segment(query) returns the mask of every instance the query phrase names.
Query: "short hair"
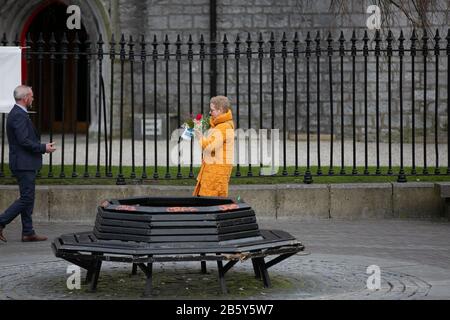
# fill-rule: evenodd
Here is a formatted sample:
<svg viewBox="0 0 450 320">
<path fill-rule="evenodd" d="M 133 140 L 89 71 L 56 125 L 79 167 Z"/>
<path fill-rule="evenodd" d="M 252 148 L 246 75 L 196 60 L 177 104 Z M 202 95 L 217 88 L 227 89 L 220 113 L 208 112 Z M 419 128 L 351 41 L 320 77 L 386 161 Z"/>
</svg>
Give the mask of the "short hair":
<svg viewBox="0 0 450 320">
<path fill-rule="evenodd" d="M 211 103 L 222 112 L 226 112 L 231 109 L 231 103 L 229 99 L 225 96 L 216 96 L 212 98 L 211 97 L 210 103 Z"/>
<path fill-rule="evenodd" d="M 19 101 L 26 97 L 31 91 L 32 87 L 24 85 L 20 85 L 16 87 L 14 91 L 14 99 L 17 101 Z"/>
</svg>

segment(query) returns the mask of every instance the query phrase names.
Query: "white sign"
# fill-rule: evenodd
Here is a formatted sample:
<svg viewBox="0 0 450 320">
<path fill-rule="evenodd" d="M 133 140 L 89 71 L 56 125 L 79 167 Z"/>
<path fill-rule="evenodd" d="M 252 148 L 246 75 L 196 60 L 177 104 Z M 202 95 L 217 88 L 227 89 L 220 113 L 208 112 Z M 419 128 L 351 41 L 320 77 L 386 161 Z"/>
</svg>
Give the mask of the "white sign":
<svg viewBox="0 0 450 320">
<path fill-rule="evenodd" d="M 153 136 L 155 131 L 155 124 L 154 119 L 147 119 L 146 118 L 145 123 L 146 136 Z M 156 124 L 156 130 L 157 136 L 163 135 L 162 134 L 162 119 L 158 118 Z M 143 126 L 144 122 L 142 118 L 141 135 L 143 135 L 144 125 Z"/>
<path fill-rule="evenodd" d="M 21 84 L 21 47 L 0 47 L 0 113 L 9 113 L 15 103 L 13 92 L 16 87 Z"/>
</svg>

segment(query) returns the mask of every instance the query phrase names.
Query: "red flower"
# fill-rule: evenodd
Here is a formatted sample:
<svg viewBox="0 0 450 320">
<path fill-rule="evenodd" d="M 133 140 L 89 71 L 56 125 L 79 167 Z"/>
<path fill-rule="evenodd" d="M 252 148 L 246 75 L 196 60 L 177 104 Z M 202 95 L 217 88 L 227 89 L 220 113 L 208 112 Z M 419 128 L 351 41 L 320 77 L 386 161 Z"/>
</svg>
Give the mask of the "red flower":
<svg viewBox="0 0 450 320">
<path fill-rule="evenodd" d="M 200 121 L 202 118 L 202 114 L 197 114 L 196 119 L 198 121 Z"/>
</svg>

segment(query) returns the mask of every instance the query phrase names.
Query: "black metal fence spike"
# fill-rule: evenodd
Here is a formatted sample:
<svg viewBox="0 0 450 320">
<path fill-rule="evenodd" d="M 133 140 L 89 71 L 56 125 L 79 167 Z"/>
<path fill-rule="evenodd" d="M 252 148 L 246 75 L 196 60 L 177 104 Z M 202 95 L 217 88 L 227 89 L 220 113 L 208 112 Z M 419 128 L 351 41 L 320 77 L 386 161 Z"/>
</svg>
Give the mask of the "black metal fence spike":
<svg viewBox="0 0 450 320">
<path fill-rule="evenodd" d="M 81 44 L 78 32 L 76 32 L 75 35 L 73 42 L 74 44 L 79 45 Z"/>
<path fill-rule="evenodd" d="M 417 36 L 416 29 L 413 29 L 411 39 L 409 40 L 414 41 L 418 40 Z"/>
<path fill-rule="evenodd" d="M 42 31 L 41 33 L 40 31 L 37 42 L 38 46 L 42 46 L 42 48 L 45 44 L 45 43 L 43 35 Z"/>
<path fill-rule="evenodd" d="M 402 30 L 400 33 L 399 40 L 398 38 L 399 42 L 399 56 L 403 56 L 404 54 L 404 42 L 405 40 L 404 35 Z"/>
<path fill-rule="evenodd" d="M 363 40 L 364 42 L 368 42 L 369 40 L 368 33 L 366 29 L 364 32 Z"/>
<path fill-rule="evenodd" d="M 223 45 L 224 43 L 224 45 L 229 43 L 227 38 L 226 34 L 224 34 L 222 42 Z"/>
<path fill-rule="evenodd" d="M 78 33 L 75 33 L 75 36 L 73 41 L 73 45 L 74 59 L 78 60 L 79 58 L 80 47 L 81 43 L 79 38 Z"/>
<path fill-rule="evenodd" d="M 391 30 L 389 28 L 388 33 L 386 40 L 389 42 L 392 42 L 394 38 L 393 39 L 393 34 Z"/>
<path fill-rule="evenodd" d="M 111 60 L 115 59 L 115 47 L 116 45 L 115 38 L 114 34 L 112 34 L 109 45 L 110 53 L 110 58 Z"/>
<path fill-rule="evenodd" d="M 332 42 L 333 44 L 333 39 L 331 33 L 331 32 L 328 33 L 327 42 L 328 44 L 327 49 L 328 55 L 330 58 L 333 54 L 333 49 L 334 51 L 333 47 Z"/>
<path fill-rule="evenodd" d="M 357 41 L 356 32 L 353 30 L 352 36 L 350 40 L 351 42 L 351 54 L 352 56 L 356 56 L 357 53 L 356 42 Z"/>
<path fill-rule="evenodd" d="M 157 45 L 158 47 L 157 37 L 158 36 L 154 35 L 152 45 L 153 48 L 152 53 L 152 58 L 155 64 L 158 58 L 158 54 Z"/>
<path fill-rule="evenodd" d="M 258 44 L 258 58 L 260 61 L 260 72 L 262 68 L 262 60 L 264 56 L 264 42 L 263 37 L 261 32 L 259 33 Z M 262 77 L 262 74 L 260 74 L 260 77 Z M 261 92 L 260 93 L 261 95 Z"/>
<path fill-rule="evenodd" d="M 441 39 L 439 32 L 439 29 L 436 29 L 436 33 L 434 39 L 436 42 L 439 42 Z"/>
<path fill-rule="evenodd" d="M 394 39 L 391 30 L 389 30 L 388 33 L 386 40 L 387 42 L 387 55 L 392 57 L 393 51 L 392 43 Z"/>
<path fill-rule="evenodd" d="M 86 35 L 86 38 L 84 42 L 85 44 L 87 53 L 91 52 L 90 51 L 91 43 L 89 35 Z"/>
<path fill-rule="evenodd" d="M 100 32 L 99 37 L 98 42 L 97 42 L 99 45 L 104 43 L 103 40 L 102 34 Z M 63 33 L 64 35 L 66 34 L 64 33 Z"/>
<path fill-rule="evenodd" d="M 306 42 L 305 56 L 308 57 L 310 57 L 311 53 L 311 46 L 310 48 L 311 43 L 310 32 L 308 32 L 307 35 L 305 42 Z"/>
<path fill-rule="evenodd" d="M 122 34 L 119 44 L 120 44 L 120 60 L 123 61 L 126 59 L 126 53 L 125 48 L 126 44 L 125 40 L 125 36 Z"/>
<path fill-rule="evenodd" d="M 422 43 L 422 52 L 424 56 L 427 56 L 428 54 L 428 43 L 429 37 L 428 37 L 426 29 L 423 30 Z"/>
<path fill-rule="evenodd" d="M 8 42 L 7 38 L 6 33 L 3 33 L 2 39 L 1 42 L 3 46 L 7 46 Z"/>
<path fill-rule="evenodd" d="M 437 28 L 436 33 L 434 39 L 435 43 L 434 50 L 435 56 L 439 56 L 440 54 L 440 43 L 439 45 L 441 38 L 439 34 L 439 30 Z"/>
<path fill-rule="evenodd" d="M 132 62 L 134 59 L 134 48 L 135 44 L 134 43 L 133 38 L 130 34 L 129 39 L 128 45 L 129 49 L 129 57 Z"/>
<path fill-rule="evenodd" d="M 343 33 L 342 30 L 339 38 L 339 52 L 340 56 L 344 56 L 345 54 L 345 38 Z"/>
<path fill-rule="evenodd" d="M 187 41 L 188 47 L 188 61 L 193 61 L 193 55 L 194 57 L 193 49 L 193 45 L 194 43 L 191 35 L 189 35 L 188 42 Z"/>
<path fill-rule="evenodd" d="M 316 50 L 315 48 L 316 54 L 316 56 L 319 57 L 321 56 L 321 40 L 320 33 L 318 30 L 316 36 L 315 40 L 316 44 Z"/>
</svg>

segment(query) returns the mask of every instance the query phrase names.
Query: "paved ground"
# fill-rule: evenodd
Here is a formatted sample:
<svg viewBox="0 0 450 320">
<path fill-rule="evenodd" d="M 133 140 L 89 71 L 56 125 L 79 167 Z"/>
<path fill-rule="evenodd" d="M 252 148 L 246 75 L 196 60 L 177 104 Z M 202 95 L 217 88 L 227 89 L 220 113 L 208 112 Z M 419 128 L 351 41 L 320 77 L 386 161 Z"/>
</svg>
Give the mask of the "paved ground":
<svg viewBox="0 0 450 320">
<path fill-rule="evenodd" d="M 239 263 L 225 276 L 230 293 L 225 297 L 219 294 L 216 269 L 213 263 L 208 263 L 208 274 L 201 275 L 198 263 L 165 263 L 156 265 L 154 280 L 155 294 L 151 299 L 370 299 L 450 299 L 450 222 L 380 220 L 371 221 L 306 221 L 258 219 L 260 227 L 285 230 L 296 236 L 311 254 L 294 256 L 270 269 L 273 287 L 267 290 L 254 278 L 250 262 Z M 68 290 L 66 284 L 68 276 L 67 268 L 70 264 L 53 256 L 49 241 L 42 243 L 20 243 L 20 220 L 6 228 L 7 244 L 0 243 L 0 299 L 140 299 L 144 283 L 144 276 L 140 273 L 132 278 L 129 265 L 106 263 L 100 277 L 97 293 L 88 293 L 86 285 L 82 285 L 80 290 Z M 49 223 L 36 225 L 36 230 L 53 238 L 63 233 L 91 230 L 91 225 Z M 378 265 L 381 273 L 381 286 L 379 290 L 368 290 L 367 285 L 369 265 Z"/>
</svg>

